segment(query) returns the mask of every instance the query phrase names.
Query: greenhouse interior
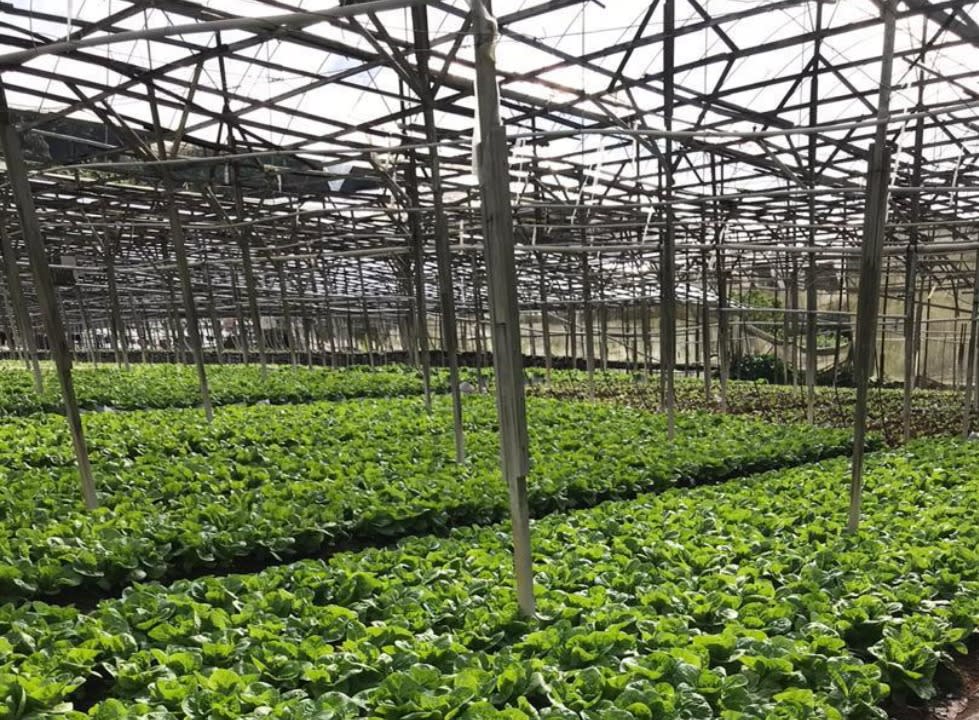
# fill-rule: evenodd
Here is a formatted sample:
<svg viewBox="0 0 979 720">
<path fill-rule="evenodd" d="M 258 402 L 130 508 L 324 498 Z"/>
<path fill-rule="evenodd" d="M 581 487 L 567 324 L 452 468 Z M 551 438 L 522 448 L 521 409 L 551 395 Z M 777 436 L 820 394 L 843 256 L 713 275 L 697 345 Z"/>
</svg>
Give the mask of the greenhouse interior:
<svg viewBox="0 0 979 720">
<path fill-rule="evenodd" d="M 943 0 L 0 0 L 0 719 L 259 718 L 338 720 L 977 720 L 979 709 L 979 2 Z"/>
</svg>

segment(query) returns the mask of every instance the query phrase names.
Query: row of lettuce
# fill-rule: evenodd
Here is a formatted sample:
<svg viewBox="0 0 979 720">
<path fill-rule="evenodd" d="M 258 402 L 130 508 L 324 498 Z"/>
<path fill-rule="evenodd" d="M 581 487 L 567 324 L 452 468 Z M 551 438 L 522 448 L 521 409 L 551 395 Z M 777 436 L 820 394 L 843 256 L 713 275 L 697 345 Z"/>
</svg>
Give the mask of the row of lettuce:
<svg viewBox="0 0 979 720">
<path fill-rule="evenodd" d="M 65 423 L 55 416 L 9 419 L 0 429 L 0 601 L 87 592 L 105 595 L 140 580 L 173 578 L 318 553 L 355 544 L 499 521 L 507 516 L 507 491 L 499 472 L 495 409 L 492 398 L 476 395 L 465 402 L 466 463 L 455 463 L 449 399 L 437 397 L 430 415 L 416 399 L 378 399 L 285 406 L 233 406 L 220 408 L 211 425 L 192 409 L 90 415 L 84 418 L 101 507 L 88 513 L 81 506 L 73 457 Z M 677 483 L 716 480 L 841 454 L 850 447 L 847 433 L 834 430 L 775 426 L 746 418 L 705 414 L 681 415 L 675 443 L 667 443 L 664 417 L 625 407 L 531 399 L 528 404 L 533 470 L 530 477 L 530 504 L 535 516 L 670 487 Z"/>
<path fill-rule="evenodd" d="M 578 371 L 552 372 L 550 382 L 529 385 L 529 392 L 538 396 L 569 400 L 593 398 L 653 410 L 661 408 L 659 376 L 616 372 L 596 372 L 593 390 L 586 373 Z M 732 380 L 727 383 L 726 411 L 733 414 L 744 414 L 779 423 L 807 423 L 808 413 L 807 391 L 804 386 L 772 385 L 765 382 Z M 913 394 L 910 428 L 912 437 L 950 436 L 961 433 L 963 419 L 962 394 L 953 390 L 918 390 Z M 900 445 L 904 438 L 903 407 L 903 389 L 874 387 L 869 394 L 868 425 L 888 446 Z M 851 388 L 815 387 L 814 424 L 827 427 L 852 428 L 856 392 Z M 675 386 L 678 408 L 690 411 L 718 411 L 721 406 L 720 383 L 715 377 L 708 397 L 702 378 L 677 376 Z"/>
<path fill-rule="evenodd" d="M 0 717 L 137 718 L 374 718 L 708 720 L 887 718 L 880 706 L 887 697 L 927 699 L 934 693 L 940 669 L 972 637 L 979 614 L 979 487 L 975 474 L 979 445 L 932 441 L 871 457 L 867 475 L 863 526 L 857 535 L 845 533 L 847 466 L 845 458 L 779 471 L 735 483 L 671 490 L 548 517 L 535 523 L 533 534 L 539 613 L 535 620 L 519 619 L 513 590 L 507 528 L 501 525 L 404 540 L 395 548 L 340 554 L 325 562 L 308 560 L 254 574 L 141 585 L 87 613 L 36 603 L 0 607 L 0 697 L 9 709 Z"/>
<path fill-rule="evenodd" d="M 409 396 L 422 394 L 422 381 L 418 369 L 400 366 L 334 368 L 271 367 L 264 378 L 256 365 L 214 365 L 207 368 L 214 404 L 269 402 L 279 404 L 363 397 Z M 189 365 L 135 365 L 127 372 L 111 366 L 80 366 L 75 369 L 76 390 L 83 409 L 109 407 L 120 410 L 197 406 L 200 402 L 195 372 Z M 544 370 L 527 368 L 529 390 L 532 394 L 563 399 L 594 397 L 650 409 L 660 407 L 658 377 L 614 371 L 597 373 L 594 394 L 585 372 L 574 370 L 552 371 L 546 383 Z M 804 388 L 745 381 L 728 382 L 727 409 L 733 414 L 749 414 L 774 422 L 805 422 L 808 414 Z M 0 363 L 0 414 L 23 415 L 43 411 L 60 412 L 61 406 L 58 383 L 51 368 L 45 368 L 44 393 L 35 394 L 31 375 L 20 364 Z M 911 427 L 913 437 L 953 434 L 961 427 L 960 398 L 947 391 L 917 391 L 914 397 Z M 870 398 L 870 425 L 890 445 L 903 441 L 902 391 L 876 388 Z M 854 398 L 853 389 L 816 388 L 816 424 L 844 428 L 851 427 Z M 677 401 L 682 409 L 716 411 L 719 406 L 718 384 L 715 380 L 710 399 L 705 395 L 702 379 L 678 376 L 676 384 Z M 446 371 L 435 368 L 432 378 L 433 391 L 443 394 L 449 388 Z M 464 369 L 464 376 L 473 386 L 477 386 L 474 370 Z"/>
<path fill-rule="evenodd" d="M 424 391 L 419 370 L 401 366 L 330 368 L 317 368 L 270 366 L 265 375 L 257 365 L 226 364 L 208 366 L 207 372 L 212 402 L 218 404 L 268 402 L 278 404 L 365 397 L 420 395 Z M 195 369 L 190 365 L 153 364 L 132 366 L 131 370 L 121 370 L 111 366 L 77 366 L 73 371 L 74 384 L 80 406 L 85 409 L 110 408 L 121 410 L 199 406 L 201 401 Z M 34 389 L 33 376 L 21 366 L 5 363 L 0 368 L 0 414 L 23 415 L 40 412 L 61 412 L 62 406 L 59 383 L 53 368 L 46 364 L 43 370 L 43 391 L 39 395 Z M 447 373 L 435 368 L 432 377 L 432 387 L 435 392 L 445 392 L 448 387 Z"/>
</svg>

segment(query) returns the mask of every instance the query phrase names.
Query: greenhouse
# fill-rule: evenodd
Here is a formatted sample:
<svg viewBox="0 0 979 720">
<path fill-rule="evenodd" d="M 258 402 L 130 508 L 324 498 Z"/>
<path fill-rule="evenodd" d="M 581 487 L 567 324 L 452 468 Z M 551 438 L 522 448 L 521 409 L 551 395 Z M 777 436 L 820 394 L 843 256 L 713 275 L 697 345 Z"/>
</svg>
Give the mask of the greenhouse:
<svg viewBox="0 0 979 720">
<path fill-rule="evenodd" d="M 979 3 L 959 0 L 201 0 L 1 0 L 0 14 L 0 719 L 241 718 L 428 720 L 974 720 L 979 717 L 979 37 Z"/>
</svg>

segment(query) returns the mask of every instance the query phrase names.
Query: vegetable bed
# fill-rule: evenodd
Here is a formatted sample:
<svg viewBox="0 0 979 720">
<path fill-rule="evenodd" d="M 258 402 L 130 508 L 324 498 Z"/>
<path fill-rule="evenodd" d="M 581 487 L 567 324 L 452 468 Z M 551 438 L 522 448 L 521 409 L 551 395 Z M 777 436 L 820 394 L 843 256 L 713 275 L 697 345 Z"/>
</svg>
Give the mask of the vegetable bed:
<svg viewBox="0 0 979 720">
<path fill-rule="evenodd" d="M 806 388 L 789 385 L 773 385 L 762 382 L 730 380 L 728 384 L 728 413 L 751 415 L 770 422 L 787 423 L 805 423 L 807 416 Z M 957 435 L 962 432 L 962 392 L 938 390 L 915 390 L 912 399 L 911 432 L 913 438 Z M 631 374 L 620 372 L 597 373 L 595 398 L 646 409 L 657 409 L 659 405 L 659 382 L 655 375 L 647 382 L 636 382 Z M 868 427 L 881 435 L 887 445 L 897 445 L 903 442 L 903 389 L 870 388 L 868 411 Z M 815 423 L 825 427 L 852 428 L 855 399 L 855 390 L 848 388 L 815 387 Z M 589 396 L 587 375 L 579 371 L 554 371 L 551 384 L 530 385 L 528 391 L 535 395 L 560 399 L 583 399 Z M 719 382 L 715 379 L 712 385 L 713 400 L 705 400 L 703 379 L 677 377 L 675 385 L 678 408 L 683 410 L 718 411 L 720 397 Z"/>
<path fill-rule="evenodd" d="M 267 401 L 277 404 L 351 398 L 420 395 L 423 389 L 420 373 L 415 368 L 392 366 L 377 367 L 353 367 L 337 369 L 269 366 L 267 378 L 262 379 L 260 368 L 254 365 L 209 365 L 207 371 L 212 400 L 215 405 Z M 86 409 L 108 406 L 122 410 L 147 408 L 192 407 L 201 405 L 195 367 L 187 365 L 134 365 L 129 372 L 109 367 L 76 366 L 72 373 L 79 405 Z M 0 414 L 24 415 L 43 411 L 61 412 L 62 404 L 58 380 L 52 368 L 45 363 L 44 376 L 44 392 L 39 396 L 34 391 L 32 375 L 21 367 L 6 363 L 0 366 Z M 432 378 L 433 389 L 444 392 L 448 386 L 447 373 L 435 369 Z"/>
<path fill-rule="evenodd" d="M 101 506 L 90 514 L 82 510 L 66 426 L 61 418 L 13 419 L 0 428 L 0 601 L 38 597 L 76 590 L 69 600 L 85 599 L 83 594 L 105 595 L 139 580 L 180 577 L 210 569 L 231 569 L 243 557 L 253 563 L 309 555 L 363 541 L 377 543 L 414 533 L 438 532 L 457 525 L 492 523 L 507 516 L 507 491 L 499 474 L 494 402 L 489 397 L 471 397 L 465 405 L 468 462 L 460 467 L 454 461 L 449 399 L 437 397 L 434 414 L 428 415 L 419 399 L 392 399 L 285 406 L 226 407 L 219 410 L 211 427 L 197 411 L 175 410 L 89 415 L 85 419 Z M 666 442 L 665 418 L 626 407 L 532 399 L 528 404 L 534 470 L 530 479 L 530 503 L 535 516 L 686 482 L 715 480 L 840 454 L 850 447 L 846 432 L 770 425 L 750 419 L 707 414 L 679 416 L 675 446 Z"/>
<path fill-rule="evenodd" d="M 869 458 L 862 530 L 846 535 L 848 463 L 840 459 L 715 486 L 670 491 L 542 519 L 533 529 L 540 616 L 531 622 L 517 619 L 506 527 L 458 530 L 450 536 L 405 539 L 398 548 L 337 555 L 328 561 L 305 561 L 252 575 L 138 586 L 87 614 L 38 603 L 0 608 L 0 697 L 7 697 L 9 718 L 50 710 L 48 717 L 77 716 L 70 702 L 100 718 L 155 717 L 381 718 L 699 720 L 886 718 L 878 704 L 889 695 L 930 698 L 939 666 L 974 633 L 979 614 L 979 445 L 929 442 Z"/>
</svg>

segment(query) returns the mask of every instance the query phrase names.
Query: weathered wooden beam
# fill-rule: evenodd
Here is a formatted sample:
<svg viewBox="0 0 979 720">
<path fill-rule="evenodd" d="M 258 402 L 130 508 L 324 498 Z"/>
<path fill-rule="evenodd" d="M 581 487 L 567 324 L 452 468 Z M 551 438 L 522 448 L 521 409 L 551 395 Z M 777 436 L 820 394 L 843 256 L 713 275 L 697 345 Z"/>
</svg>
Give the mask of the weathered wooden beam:
<svg viewBox="0 0 979 720">
<path fill-rule="evenodd" d="M 869 383 L 876 343 L 878 306 L 883 246 L 888 206 L 888 191 L 890 176 L 890 152 L 886 145 L 890 102 L 895 26 L 894 0 L 881 0 L 880 4 L 884 27 L 876 140 L 871 149 L 868 173 L 867 200 L 864 221 L 863 250 L 861 257 L 855 347 L 854 372 L 856 383 L 856 398 L 854 418 L 854 437 L 848 521 L 848 532 L 856 532 L 859 526 L 861 502 Z"/>
<path fill-rule="evenodd" d="M 83 502 L 90 511 L 98 506 L 98 501 L 71 373 L 71 359 L 62 318 L 58 310 L 55 287 L 50 273 L 46 249 L 37 218 L 20 136 L 11 123 L 3 82 L 0 77 L 0 144 L 3 150 L 8 179 L 17 208 L 21 227 L 35 281 L 35 290 L 39 301 L 52 355 L 61 387 L 65 413 L 73 443 L 79 473 Z"/>
<path fill-rule="evenodd" d="M 429 179 L 433 203 L 438 286 L 443 325 L 444 348 L 449 369 L 453 413 L 456 461 L 462 463 L 465 458 L 465 451 L 458 355 L 458 344 L 448 223 L 444 206 L 439 153 L 435 147 L 429 151 Z M 421 99 L 426 138 L 429 143 L 437 143 L 438 135 L 435 120 L 433 100 L 433 89 L 429 73 L 430 42 L 426 6 L 416 5 L 411 8 L 419 83 L 422 89 Z"/>
<path fill-rule="evenodd" d="M 27 308 L 15 253 L 6 225 L 5 217 L 0 215 L 0 244 L 10 298 L 14 316 L 14 324 L 19 330 L 24 343 L 25 358 L 32 372 L 35 392 L 39 395 L 43 392 L 43 379 L 39 363 L 36 337 Z"/>
<path fill-rule="evenodd" d="M 172 240 L 180 282 L 188 333 L 197 373 L 200 395 L 206 419 L 210 423 L 213 419 L 213 410 L 209 389 L 196 303 L 191 280 L 184 232 L 179 212 L 174 198 L 175 190 L 173 178 L 168 168 L 163 166 L 161 172 L 166 200 Z M 152 83 L 148 83 L 147 88 L 152 119 L 156 135 L 158 158 L 166 158 L 166 151 L 158 107 L 155 101 L 155 92 Z"/>
<path fill-rule="evenodd" d="M 675 438 L 675 382 L 674 373 L 676 357 L 675 338 L 676 327 L 675 282 L 675 209 L 673 203 L 673 139 L 667 135 L 664 148 L 664 180 L 663 197 L 665 204 L 665 226 L 662 240 L 660 274 L 660 366 L 664 381 L 664 408 L 667 414 L 668 438 L 672 442 Z M 672 131 L 674 103 L 674 58 L 675 0 L 664 0 L 663 17 L 665 38 L 663 44 L 664 116 L 664 126 L 667 132 Z"/>
<path fill-rule="evenodd" d="M 818 309 L 816 253 L 812 251 L 807 254 L 806 279 L 806 376 L 807 398 L 807 421 L 811 424 L 815 424 L 815 388 L 817 372 L 817 335 Z M 820 32 L 822 25 L 823 3 L 817 1 L 815 11 L 815 33 L 809 88 L 809 107 L 808 122 L 811 127 L 818 123 L 819 91 L 819 61 L 821 49 L 821 37 Z M 807 181 L 810 188 L 816 188 L 817 140 L 816 134 L 810 134 L 808 140 L 807 163 Z M 808 247 L 816 248 L 816 214 L 815 197 L 811 192 L 808 196 L 808 212 L 809 226 L 807 240 Z"/>
<path fill-rule="evenodd" d="M 412 260 L 417 352 L 422 372 L 423 389 L 425 408 L 431 412 L 431 369 L 424 262 L 424 240 L 419 209 L 407 210 L 412 244 Z M 409 203 L 412 208 L 419 208 L 419 198 L 417 176 L 417 165 L 415 153 L 410 153 L 408 166 L 405 173 L 405 187 Z"/>
<path fill-rule="evenodd" d="M 497 26 L 481 0 L 474 0 L 472 4 L 473 25 L 475 33 L 476 85 L 481 143 L 477 148 L 484 238 L 488 274 L 490 309 L 493 332 L 493 351 L 501 446 L 501 464 L 509 491 L 518 605 L 522 614 L 531 618 L 535 613 L 535 607 L 527 483 L 529 468 L 529 450 L 520 341 L 519 316 L 513 243 L 513 220 L 509 185 L 508 148 L 506 132 L 501 121 L 495 57 Z"/>
</svg>

